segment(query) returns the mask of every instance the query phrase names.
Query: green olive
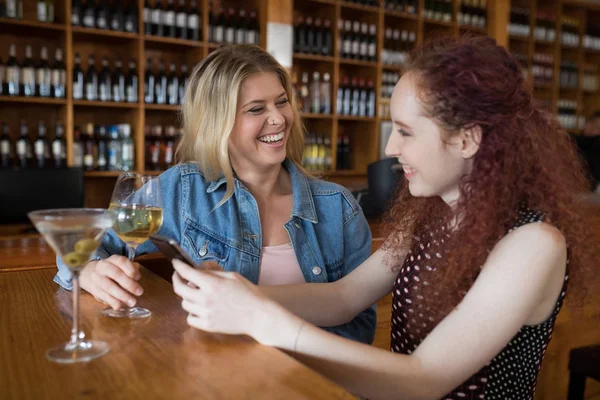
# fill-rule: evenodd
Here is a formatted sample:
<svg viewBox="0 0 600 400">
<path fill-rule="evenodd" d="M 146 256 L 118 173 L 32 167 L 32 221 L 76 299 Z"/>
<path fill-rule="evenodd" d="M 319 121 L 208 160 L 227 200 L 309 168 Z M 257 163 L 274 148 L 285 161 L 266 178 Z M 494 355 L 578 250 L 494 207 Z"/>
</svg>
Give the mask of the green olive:
<svg viewBox="0 0 600 400">
<path fill-rule="evenodd" d="M 99 244 L 96 240 L 89 238 L 85 239 L 82 239 L 75 243 L 75 253 L 79 254 L 83 256 L 87 257 L 98 248 Z"/>
<path fill-rule="evenodd" d="M 64 263 L 70 268 L 74 268 L 80 266 L 87 261 L 88 257 L 88 256 L 81 255 L 76 253 L 77 252 L 72 252 L 67 254 L 63 257 L 63 259 Z"/>
</svg>

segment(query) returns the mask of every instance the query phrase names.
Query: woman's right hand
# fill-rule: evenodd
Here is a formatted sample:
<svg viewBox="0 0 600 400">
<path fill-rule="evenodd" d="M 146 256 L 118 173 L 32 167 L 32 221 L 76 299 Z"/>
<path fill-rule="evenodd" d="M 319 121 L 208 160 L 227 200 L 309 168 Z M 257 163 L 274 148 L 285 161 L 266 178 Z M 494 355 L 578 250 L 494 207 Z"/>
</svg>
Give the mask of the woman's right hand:
<svg viewBox="0 0 600 400">
<path fill-rule="evenodd" d="M 138 282 L 141 276 L 139 271 L 140 263 L 129 261 L 126 257 L 119 255 L 112 255 L 106 259 L 91 262 L 81 271 L 80 280 L 81 287 L 94 296 L 97 300 L 106 304 L 116 310 L 118 310 L 125 306 L 133 307 L 136 303 L 136 297 L 143 293 L 143 289 Z"/>
</svg>

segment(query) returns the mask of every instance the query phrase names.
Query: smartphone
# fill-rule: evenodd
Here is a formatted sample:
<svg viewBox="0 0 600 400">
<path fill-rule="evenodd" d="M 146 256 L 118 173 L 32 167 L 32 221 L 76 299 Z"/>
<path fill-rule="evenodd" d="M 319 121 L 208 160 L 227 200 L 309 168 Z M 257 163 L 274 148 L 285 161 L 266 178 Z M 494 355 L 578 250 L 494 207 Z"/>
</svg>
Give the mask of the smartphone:
<svg viewBox="0 0 600 400">
<path fill-rule="evenodd" d="M 164 236 L 156 235 L 151 235 L 150 239 L 155 246 L 171 261 L 174 259 L 180 260 L 194 267 L 199 267 L 185 252 L 179 245 L 176 241 L 170 238 Z"/>
</svg>

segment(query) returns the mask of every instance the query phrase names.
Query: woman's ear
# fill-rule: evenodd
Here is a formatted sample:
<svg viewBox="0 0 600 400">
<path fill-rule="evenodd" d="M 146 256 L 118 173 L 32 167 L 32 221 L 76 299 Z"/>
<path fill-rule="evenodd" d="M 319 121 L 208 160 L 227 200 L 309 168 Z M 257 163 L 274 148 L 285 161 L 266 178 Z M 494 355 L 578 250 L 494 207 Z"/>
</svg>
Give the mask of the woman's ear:
<svg viewBox="0 0 600 400">
<path fill-rule="evenodd" d="M 461 148 L 460 149 L 461 156 L 465 159 L 470 159 L 476 154 L 479 149 L 481 143 L 482 135 L 482 130 L 479 125 L 475 125 L 468 128 L 461 129 L 459 137 L 460 137 Z"/>
</svg>

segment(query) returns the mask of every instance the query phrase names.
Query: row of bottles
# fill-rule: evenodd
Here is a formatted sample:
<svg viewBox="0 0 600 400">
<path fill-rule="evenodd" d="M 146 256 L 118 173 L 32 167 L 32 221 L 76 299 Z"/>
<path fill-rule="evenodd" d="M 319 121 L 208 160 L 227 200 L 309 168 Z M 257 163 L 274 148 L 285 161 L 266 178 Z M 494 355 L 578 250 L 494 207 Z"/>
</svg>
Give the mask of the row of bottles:
<svg viewBox="0 0 600 400">
<path fill-rule="evenodd" d="M 452 0 L 425 0 L 424 11 L 424 17 L 428 19 L 447 22 L 452 22 Z"/>
<path fill-rule="evenodd" d="M 248 15 L 244 9 L 236 11 L 233 7 L 229 7 L 226 14 L 222 7 L 218 9 L 217 13 L 212 12 L 214 7 L 210 6 L 209 17 L 209 41 L 215 43 L 246 44 L 259 44 L 259 25 L 256 10 L 251 10 Z"/>
<path fill-rule="evenodd" d="M 96 125 L 92 123 L 86 123 L 82 131 L 79 126 L 75 126 L 74 131 L 74 142 L 73 146 L 74 166 L 83 168 L 87 171 L 130 171 L 134 170 L 135 153 L 135 146 L 132 133 L 131 126 L 125 123 L 121 124 L 107 125 Z"/>
<path fill-rule="evenodd" d="M 322 77 L 318 71 L 314 71 L 312 74 L 312 81 L 309 82 L 309 72 L 303 72 L 301 76 L 301 85 L 299 86 L 298 93 L 299 107 L 306 113 L 327 114 L 331 114 L 331 81 L 329 72 L 323 73 Z"/>
<path fill-rule="evenodd" d="M 326 56 L 331 56 L 333 47 L 332 40 L 331 21 L 326 18 L 322 23 L 320 18 L 315 18 L 314 23 L 312 17 L 297 16 L 294 31 L 294 52 L 301 53 L 314 54 Z"/>
<path fill-rule="evenodd" d="M 585 123 L 585 119 L 582 115 L 578 117 L 576 113 L 577 107 L 577 102 L 572 100 L 559 99 L 557 104 L 558 110 L 558 119 L 559 123 L 563 129 L 583 129 Z"/>
<path fill-rule="evenodd" d="M 352 3 L 360 5 L 370 6 L 377 7 L 379 2 L 379 0 L 344 0 L 348 2 L 348 3 Z"/>
<path fill-rule="evenodd" d="M 138 33 L 138 15 L 137 0 L 114 0 L 110 2 L 107 0 L 72 0 L 71 7 L 71 24 L 74 26 L 79 26 L 98 29 L 120 31 L 134 33 Z"/>
<path fill-rule="evenodd" d="M 326 134 L 312 132 L 308 132 L 306 137 L 304 150 L 302 164 L 306 169 L 318 171 L 328 170 L 332 169 L 331 138 Z"/>
<path fill-rule="evenodd" d="M 179 138 L 182 134 L 182 128 L 177 129 L 175 126 L 167 126 L 155 125 L 155 126 L 145 126 L 145 168 L 148 170 L 164 170 L 174 165 L 174 158 L 176 145 Z"/>
<path fill-rule="evenodd" d="M 62 57 L 62 50 L 57 48 L 55 52 L 55 59 L 51 65 L 48 60 L 48 52 L 47 47 L 42 46 L 40 50 L 40 59 L 36 62 L 33 61 L 32 54 L 32 47 L 28 44 L 25 49 L 25 58 L 21 64 L 16 57 L 16 44 L 10 44 L 9 56 L 5 66 L 0 57 L 0 95 L 17 96 L 36 96 L 43 97 L 64 98 L 66 90 L 66 72 Z"/>
<path fill-rule="evenodd" d="M 419 1 L 417 0 L 384 0 L 384 7 L 388 10 L 396 12 L 402 12 L 412 14 L 416 14 L 418 9 L 418 5 Z"/>
<path fill-rule="evenodd" d="M 594 64 L 585 65 L 582 79 L 582 89 L 587 92 L 598 92 L 599 88 L 598 66 Z"/>
<path fill-rule="evenodd" d="M 384 48 L 382 51 L 381 57 L 383 64 L 390 65 L 402 65 L 406 60 L 408 56 L 408 52 L 415 46 L 416 40 L 416 32 L 412 31 L 402 30 L 400 33 L 400 29 L 393 29 L 390 27 L 385 28 L 385 37 Z"/>
<path fill-rule="evenodd" d="M 102 66 L 99 72 L 95 66 L 95 57 L 92 53 L 88 57 L 88 67 L 85 74 L 81 66 L 81 58 L 78 52 L 75 55 L 75 65 L 73 71 L 73 99 L 78 100 L 99 101 L 110 101 L 136 103 L 138 100 L 138 79 L 136 63 L 134 59 L 129 60 L 127 75 L 125 74 L 121 60 L 117 58 L 114 62 L 114 69 L 110 70 L 108 57 L 104 56 L 102 59 Z"/>
<path fill-rule="evenodd" d="M 382 74 L 382 79 L 381 96 L 383 99 L 387 99 L 391 98 L 393 90 L 396 84 L 400 78 L 400 74 L 396 72 L 385 72 L 385 70 Z"/>
<path fill-rule="evenodd" d="M 11 137 L 9 128 L 6 123 L 1 123 L 0 148 L 0 168 L 11 168 L 15 167 L 22 168 L 61 168 L 66 166 L 66 145 L 64 133 L 64 128 L 61 123 L 57 123 L 55 130 L 55 136 L 51 142 L 48 137 L 46 125 L 44 121 L 39 121 L 37 128 L 37 138 L 33 141 L 29 134 L 29 126 L 25 120 L 21 120 L 19 138 L 14 143 Z"/>
<path fill-rule="evenodd" d="M 375 117 L 375 90 L 373 81 L 369 80 L 365 85 L 365 80 L 362 76 L 361 78 L 344 76 L 337 92 L 337 107 L 336 111 L 338 115 L 343 115 L 359 117 Z"/>
<path fill-rule="evenodd" d="M 6 0 L 0 3 L 0 17 L 3 18 L 19 19 L 23 19 L 23 0 Z"/>
<path fill-rule="evenodd" d="M 554 56 L 549 54 L 535 53 L 533 57 L 532 70 L 532 74 L 533 80 L 536 85 L 551 85 L 553 82 L 554 66 Z"/>
<path fill-rule="evenodd" d="M 564 15 L 561 19 L 562 28 L 561 26 L 561 44 L 566 47 L 578 47 L 580 42 L 579 30 L 580 22 L 575 18 L 571 18 Z"/>
<path fill-rule="evenodd" d="M 345 58 L 373 62 L 377 61 L 377 46 L 376 25 L 358 21 L 344 20 L 338 20 L 338 29 L 340 32 L 341 45 L 339 49 L 339 53 L 340 57 Z"/>
<path fill-rule="evenodd" d="M 188 78 L 188 67 L 184 63 L 180 67 L 180 72 L 178 75 L 175 63 L 171 63 L 169 67 L 169 75 L 165 70 L 165 64 L 163 60 L 159 60 L 158 65 L 158 69 L 153 73 L 155 63 L 149 58 L 146 63 L 144 91 L 144 100 L 146 104 L 161 104 L 176 105 L 180 104 L 183 100 L 185 92 L 185 84 Z"/>
<path fill-rule="evenodd" d="M 559 85 L 561 89 L 576 89 L 578 86 L 578 68 L 575 62 L 565 60 L 561 62 L 560 69 L 560 74 Z"/>
<path fill-rule="evenodd" d="M 458 12 L 457 21 L 459 25 L 463 25 L 472 26 L 480 28 L 485 28 L 487 24 L 487 9 L 486 0 L 459 0 L 460 4 Z"/>
<path fill-rule="evenodd" d="M 195 0 L 191 0 L 188 8 L 185 7 L 185 0 L 179 0 L 176 7 L 173 0 L 168 0 L 167 4 L 156 1 L 153 6 L 146 0 L 144 6 L 143 12 L 144 32 L 147 35 L 193 40 L 201 40 L 201 22 L 199 11 Z"/>
<path fill-rule="evenodd" d="M 588 32 L 584 35 L 583 40 L 583 48 L 591 50 L 600 51 L 600 26 L 594 26 L 592 27 L 588 27 Z"/>
<path fill-rule="evenodd" d="M 530 23 L 529 10 L 525 8 L 512 7 L 510 11 L 510 16 L 509 23 L 507 28 L 509 35 L 527 37 L 530 35 Z"/>
<path fill-rule="evenodd" d="M 553 42 L 556 38 L 556 17 L 555 13 L 547 11 L 542 10 L 538 10 L 536 18 L 536 25 L 534 31 L 534 36 L 535 40 L 540 41 L 551 41 Z"/>
</svg>

